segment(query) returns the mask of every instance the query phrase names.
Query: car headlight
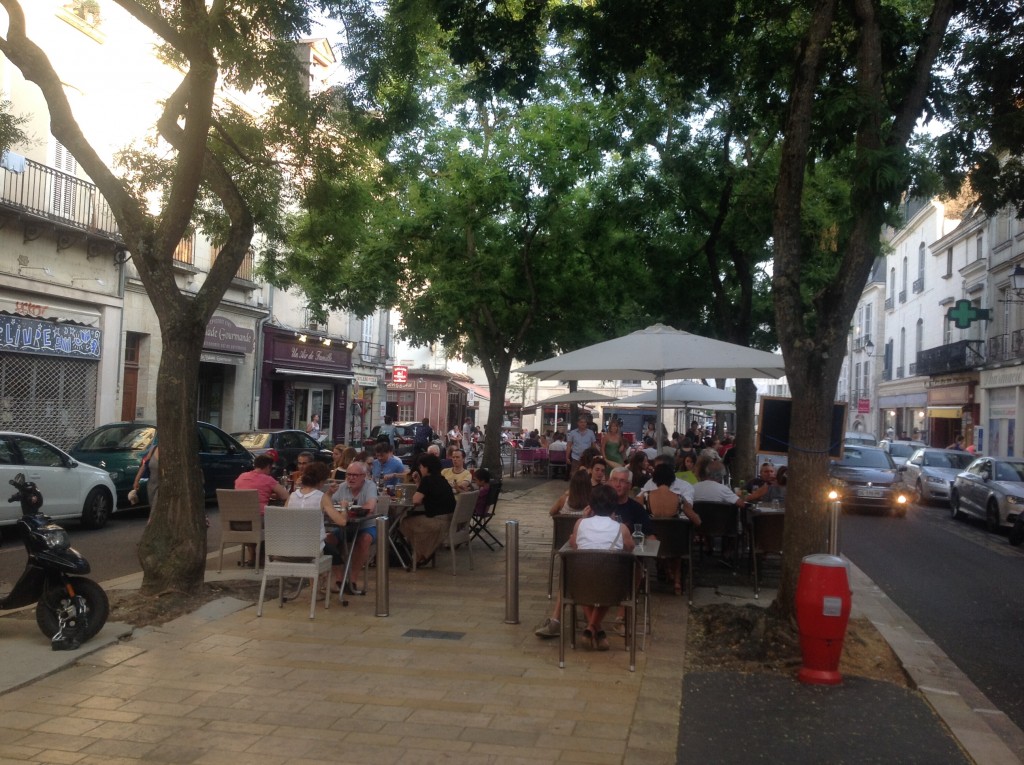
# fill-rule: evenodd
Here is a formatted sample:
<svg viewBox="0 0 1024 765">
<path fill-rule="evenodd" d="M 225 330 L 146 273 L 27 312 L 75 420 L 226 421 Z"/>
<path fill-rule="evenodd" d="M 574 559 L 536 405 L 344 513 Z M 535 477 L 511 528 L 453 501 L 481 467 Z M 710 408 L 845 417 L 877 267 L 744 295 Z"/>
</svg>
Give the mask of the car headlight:
<svg viewBox="0 0 1024 765">
<path fill-rule="evenodd" d="M 54 551 L 62 551 L 70 548 L 70 538 L 67 532 L 63 529 L 57 526 L 48 526 L 41 529 L 41 533 L 46 543 L 48 549 Z"/>
<path fill-rule="evenodd" d="M 946 484 L 947 480 L 941 477 L 935 476 L 926 476 L 925 478 L 926 482 L 941 485 Z"/>
<path fill-rule="evenodd" d="M 1012 495 L 1007 495 L 1005 499 L 1006 503 L 1012 505 L 1024 505 L 1024 498 L 1018 496 Z"/>
<path fill-rule="evenodd" d="M 898 504 L 907 504 L 908 500 L 907 496 L 901 492 L 897 492 L 895 496 L 894 501 Z"/>
<path fill-rule="evenodd" d="M 841 478 L 831 477 L 830 480 L 830 485 L 838 489 L 847 488 L 847 482 Z"/>
</svg>

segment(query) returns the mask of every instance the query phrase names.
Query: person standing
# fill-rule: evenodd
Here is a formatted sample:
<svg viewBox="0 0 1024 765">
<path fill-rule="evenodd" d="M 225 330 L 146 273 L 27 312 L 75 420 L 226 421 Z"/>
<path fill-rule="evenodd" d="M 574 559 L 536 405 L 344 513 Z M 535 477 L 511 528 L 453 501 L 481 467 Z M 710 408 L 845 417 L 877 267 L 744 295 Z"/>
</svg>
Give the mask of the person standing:
<svg viewBox="0 0 1024 765">
<path fill-rule="evenodd" d="M 319 415 L 317 414 L 313 414 L 308 423 L 306 429 L 306 433 L 312 438 L 319 443 L 321 435 L 321 429 Z"/>
<path fill-rule="evenodd" d="M 429 418 L 424 417 L 419 425 L 416 426 L 414 436 L 414 454 L 421 454 L 427 450 L 429 446 L 435 438 L 434 432 L 429 423 Z"/>
<path fill-rule="evenodd" d="M 574 473 L 579 466 L 580 460 L 585 450 L 597 446 L 597 435 L 588 428 L 588 421 L 586 416 L 580 415 L 577 421 L 577 428 L 568 434 L 566 441 L 570 459 L 570 476 Z"/>
<path fill-rule="evenodd" d="M 619 421 L 616 417 L 612 417 L 609 423 L 607 432 L 606 432 L 602 441 L 602 455 L 611 468 L 618 467 L 625 464 L 625 458 L 623 452 L 623 440 L 621 436 L 621 425 Z"/>
</svg>

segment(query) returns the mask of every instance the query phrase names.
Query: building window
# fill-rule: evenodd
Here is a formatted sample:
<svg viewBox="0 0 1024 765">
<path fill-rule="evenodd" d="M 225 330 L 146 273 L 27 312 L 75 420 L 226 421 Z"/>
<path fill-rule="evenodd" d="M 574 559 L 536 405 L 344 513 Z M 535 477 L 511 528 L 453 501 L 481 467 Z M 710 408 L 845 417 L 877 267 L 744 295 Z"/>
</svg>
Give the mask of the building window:
<svg viewBox="0 0 1024 765">
<path fill-rule="evenodd" d="M 946 277 L 951 277 L 953 272 L 953 248 L 949 247 L 947 250 L 947 254 Z"/>
<path fill-rule="evenodd" d="M 899 359 L 897 377 L 899 378 L 903 377 L 903 371 L 905 367 L 906 345 L 906 329 L 901 327 L 900 334 Z"/>
<path fill-rule="evenodd" d="M 398 420 L 402 422 L 414 421 L 416 419 L 415 414 L 415 392 L 411 391 L 400 391 L 398 398 Z"/>
<path fill-rule="evenodd" d="M 984 255 L 984 249 L 983 234 L 979 234 L 976 240 L 976 260 L 981 260 Z"/>
<path fill-rule="evenodd" d="M 889 298 L 894 299 L 896 295 L 896 270 L 894 266 L 890 271 L 889 290 Z"/>
</svg>

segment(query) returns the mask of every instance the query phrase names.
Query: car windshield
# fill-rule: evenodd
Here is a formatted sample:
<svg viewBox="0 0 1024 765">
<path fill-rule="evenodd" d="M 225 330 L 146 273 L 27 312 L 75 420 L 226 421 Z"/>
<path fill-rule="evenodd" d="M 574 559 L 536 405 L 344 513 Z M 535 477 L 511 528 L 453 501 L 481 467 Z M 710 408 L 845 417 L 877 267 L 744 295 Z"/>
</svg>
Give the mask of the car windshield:
<svg viewBox="0 0 1024 765">
<path fill-rule="evenodd" d="M 838 464 L 843 467 L 889 469 L 893 467 L 890 457 L 884 451 L 864 449 L 847 446 L 844 451 L 844 457 Z"/>
<path fill-rule="evenodd" d="M 973 458 L 969 453 L 945 453 L 941 452 L 929 453 L 926 452 L 923 459 L 923 465 L 927 467 L 964 469 L 969 465 Z"/>
<path fill-rule="evenodd" d="M 909 458 L 918 447 L 917 445 L 902 443 L 891 443 L 889 446 L 889 454 L 894 457 Z"/>
<path fill-rule="evenodd" d="M 156 429 L 152 426 L 129 423 L 99 429 L 89 434 L 75 447 L 76 451 L 114 452 L 129 451 L 141 452 L 147 450 L 155 439 Z"/>
<path fill-rule="evenodd" d="M 1014 462 L 998 462 L 996 465 L 996 480 L 1012 482 L 1024 482 L 1024 463 Z"/>
<path fill-rule="evenodd" d="M 268 446 L 271 434 L 254 432 L 235 433 L 234 436 L 242 445 L 248 449 L 256 449 L 265 448 Z"/>
</svg>

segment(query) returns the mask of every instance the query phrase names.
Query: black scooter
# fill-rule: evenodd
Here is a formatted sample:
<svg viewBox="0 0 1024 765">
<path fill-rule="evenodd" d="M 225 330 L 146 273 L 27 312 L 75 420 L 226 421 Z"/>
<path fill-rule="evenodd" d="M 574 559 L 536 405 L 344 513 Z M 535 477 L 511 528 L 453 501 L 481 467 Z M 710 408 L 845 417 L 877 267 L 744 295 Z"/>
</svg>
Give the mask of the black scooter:
<svg viewBox="0 0 1024 765">
<path fill-rule="evenodd" d="M 41 512 L 43 499 L 35 484 L 26 480 L 20 472 L 10 483 L 17 490 L 8 502 L 20 502 L 23 514 L 18 523 L 28 555 L 25 569 L 11 592 L 0 598 L 0 610 L 16 609 L 36 603 L 36 622 L 43 634 L 50 638 L 53 650 L 73 650 L 99 632 L 106 622 L 109 612 L 109 603 L 105 592 L 99 585 L 82 575 L 90 572 L 90 565 L 79 552 L 70 546 L 70 538 L 66 531 Z"/>
</svg>

